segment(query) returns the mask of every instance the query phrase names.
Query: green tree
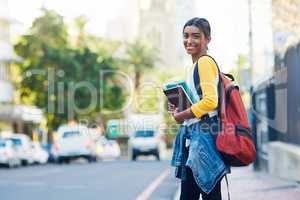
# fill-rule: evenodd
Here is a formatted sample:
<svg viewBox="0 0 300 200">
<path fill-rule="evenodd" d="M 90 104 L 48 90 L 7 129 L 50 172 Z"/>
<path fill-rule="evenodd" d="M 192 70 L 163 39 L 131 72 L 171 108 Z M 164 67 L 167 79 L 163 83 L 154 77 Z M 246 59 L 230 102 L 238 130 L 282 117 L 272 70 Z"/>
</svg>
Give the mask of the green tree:
<svg viewBox="0 0 300 200">
<path fill-rule="evenodd" d="M 75 47 L 79 49 L 83 48 L 85 46 L 86 42 L 85 40 L 86 40 L 85 28 L 87 21 L 86 17 L 82 15 L 80 16 L 75 18 L 74 23 L 75 21 L 75 26 L 77 34 Z"/>
<path fill-rule="evenodd" d="M 35 20 L 27 35 L 22 35 L 15 47 L 16 53 L 24 59 L 18 65 L 23 76 L 18 85 L 21 103 L 32 104 L 45 109 L 48 125 L 50 131 L 68 120 L 84 118 L 87 119 L 97 119 L 101 110 L 101 105 L 106 109 L 116 109 L 120 108 L 125 100 L 123 91 L 115 79 L 113 74 L 108 74 L 102 77 L 99 76 L 101 70 L 115 70 L 115 59 L 102 49 L 103 54 L 96 52 L 88 46 L 83 30 L 85 22 L 79 20 L 79 30 L 80 48 L 72 48 L 70 44 L 67 27 L 63 20 L 62 16 L 53 11 L 43 9 L 43 15 Z M 86 112 L 77 112 L 73 108 L 84 109 L 96 101 L 95 107 Z M 90 86 L 96 90 L 91 91 L 85 86 Z M 100 95 L 104 97 L 101 103 Z"/>
<path fill-rule="evenodd" d="M 148 69 L 149 69 L 153 68 L 155 64 L 158 60 L 158 55 L 157 50 L 148 43 L 145 41 L 141 39 L 137 39 L 132 43 L 128 44 L 126 51 L 128 64 L 132 66 L 134 70 L 135 85 L 135 89 L 138 89 L 140 82 L 142 74 Z"/>
<path fill-rule="evenodd" d="M 241 83 L 241 76 L 240 78 L 241 71 L 245 69 L 246 68 L 247 60 L 246 56 L 241 54 L 237 56 L 239 57 L 238 58 L 236 62 L 236 67 L 231 69 L 229 73 L 233 75 L 235 78 L 235 80 L 238 84 L 239 86 Z"/>
<path fill-rule="evenodd" d="M 133 103 L 131 108 L 134 112 L 143 113 L 152 113 L 156 111 L 158 107 L 156 95 L 156 88 L 152 88 L 148 86 L 143 85 L 141 88 L 141 82 L 143 78 L 150 78 L 149 73 L 147 76 L 146 74 L 149 70 L 154 68 L 156 63 L 158 62 L 158 55 L 157 51 L 151 44 L 144 40 L 140 39 L 136 39 L 131 43 L 126 44 L 125 53 L 124 65 L 128 67 L 125 69 L 129 74 L 133 74 L 134 80 L 134 86 Z M 153 71 L 150 73 L 153 74 Z"/>
</svg>

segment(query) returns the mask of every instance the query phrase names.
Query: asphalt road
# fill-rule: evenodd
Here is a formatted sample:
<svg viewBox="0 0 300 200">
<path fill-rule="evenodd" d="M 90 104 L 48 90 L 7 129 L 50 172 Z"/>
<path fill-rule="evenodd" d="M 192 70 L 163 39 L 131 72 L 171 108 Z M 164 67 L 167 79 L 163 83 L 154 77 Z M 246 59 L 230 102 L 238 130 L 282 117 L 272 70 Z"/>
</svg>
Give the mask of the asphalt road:
<svg viewBox="0 0 300 200">
<path fill-rule="evenodd" d="M 23 199 L 28 200 L 92 200 L 151 200 L 172 200 L 178 185 L 178 180 L 174 180 L 173 171 L 169 165 L 169 161 L 141 160 L 134 162 L 126 160 L 119 160 L 117 161 L 102 161 L 95 163 L 89 164 L 85 162 L 74 162 L 70 164 L 58 165 L 51 164 L 43 166 L 35 166 L 23 167 L 15 169 L 0 169 L 0 200 L 19 200 Z"/>
</svg>

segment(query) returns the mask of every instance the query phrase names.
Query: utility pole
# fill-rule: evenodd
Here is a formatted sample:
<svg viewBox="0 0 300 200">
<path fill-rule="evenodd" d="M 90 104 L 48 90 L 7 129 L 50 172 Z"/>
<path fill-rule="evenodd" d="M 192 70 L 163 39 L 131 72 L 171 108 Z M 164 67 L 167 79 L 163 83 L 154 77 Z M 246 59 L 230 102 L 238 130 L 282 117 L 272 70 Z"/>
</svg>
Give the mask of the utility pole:
<svg viewBox="0 0 300 200">
<path fill-rule="evenodd" d="M 251 82 L 253 86 L 254 81 L 254 77 L 253 54 L 253 40 L 252 23 L 252 0 L 248 0 L 248 12 L 249 28 L 249 34 L 248 32 L 249 38 L 249 64 L 250 70 Z"/>
</svg>

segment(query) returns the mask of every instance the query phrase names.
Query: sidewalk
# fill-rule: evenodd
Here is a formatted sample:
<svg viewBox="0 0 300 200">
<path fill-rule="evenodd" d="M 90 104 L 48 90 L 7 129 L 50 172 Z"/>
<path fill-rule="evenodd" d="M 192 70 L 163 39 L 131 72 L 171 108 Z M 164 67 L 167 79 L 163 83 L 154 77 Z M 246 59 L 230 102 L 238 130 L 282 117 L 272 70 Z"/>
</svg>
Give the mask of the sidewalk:
<svg viewBox="0 0 300 200">
<path fill-rule="evenodd" d="M 243 167 L 239 168 L 232 168 L 232 173 L 228 175 L 229 187 L 230 196 L 231 200 L 300 200 L 300 185 L 295 182 L 281 179 L 262 172 L 254 172 L 251 167 Z M 226 183 L 225 178 L 222 182 L 222 192 L 223 200 L 228 200 Z M 179 196 L 180 190 L 175 195 L 174 200 L 179 200 Z"/>
</svg>

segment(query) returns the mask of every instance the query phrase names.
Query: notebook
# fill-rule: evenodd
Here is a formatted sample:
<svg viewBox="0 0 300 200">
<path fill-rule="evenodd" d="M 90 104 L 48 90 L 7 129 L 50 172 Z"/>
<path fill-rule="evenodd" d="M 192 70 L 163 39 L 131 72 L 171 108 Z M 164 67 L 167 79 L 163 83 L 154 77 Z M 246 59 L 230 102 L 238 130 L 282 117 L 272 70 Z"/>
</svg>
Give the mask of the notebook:
<svg viewBox="0 0 300 200">
<path fill-rule="evenodd" d="M 167 97 L 169 102 L 177 107 L 179 112 L 180 112 L 190 107 L 194 103 L 196 103 L 196 100 L 193 95 L 191 91 L 185 81 L 177 81 L 175 82 L 171 82 L 164 85 L 163 90 L 163 91 Z"/>
</svg>

